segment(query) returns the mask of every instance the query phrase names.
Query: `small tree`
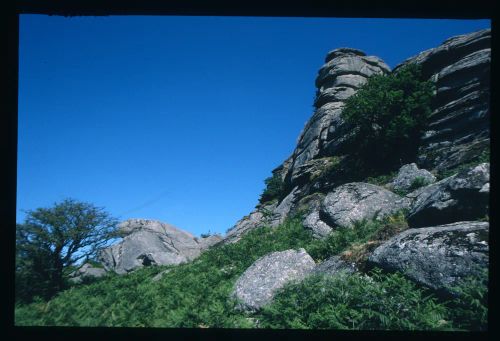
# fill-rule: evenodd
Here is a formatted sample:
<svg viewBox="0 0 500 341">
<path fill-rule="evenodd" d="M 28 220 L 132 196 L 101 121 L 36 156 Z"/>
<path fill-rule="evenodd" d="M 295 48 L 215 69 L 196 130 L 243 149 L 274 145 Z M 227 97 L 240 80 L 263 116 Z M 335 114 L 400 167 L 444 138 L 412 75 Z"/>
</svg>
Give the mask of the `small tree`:
<svg viewBox="0 0 500 341">
<path fill-rule="evenodd" d="M 280 199 L 283 193 L 284 189 L 284 183 L 279 173 L 273 173 L 272 177 L 269 177 L 264 180 L 266 187 L 261 195 L 260 200 L 259 198 L 260 203 L 264 203 L 270 201 L 274 199 Z"/>
<path fill-rule="evenodd" d="M 355 132 L 355 157 L 358 161 L 358 165 L 365 170 L 375 169 L 380 170 L 389 170 L 399 163 L 405 163 L 414 159 L 418 148 L 418 141 L 426 125 L 431 112 L 431 101 L 433 94 L 433 84 L 429 81 L 422 80 L 420 67 L 415 64 L 410 64 L 394 73 L 387 75 L 378 75 L 371 77 L 365 85 L 354 95 L 347 100 L 342 115 L 346 122 L 352 125 Z"/>
<path fill-rule="evenodd" d="M 111 239 L 117 236 L 117 220 L 102 209 L 89 203 L 81 202 L 71 199 L 67 199 L 49 208 L 39 208 L 35 210 L 29 210 L 23 224 L 18 224 L 16 232 L 16 298 L 21 300 L 28 301 L 37 296 L 48 298 L 65 288 L 66 270 L 75 265 L 79 260 L 93 258 L 102 247 Z"/>
</svg>

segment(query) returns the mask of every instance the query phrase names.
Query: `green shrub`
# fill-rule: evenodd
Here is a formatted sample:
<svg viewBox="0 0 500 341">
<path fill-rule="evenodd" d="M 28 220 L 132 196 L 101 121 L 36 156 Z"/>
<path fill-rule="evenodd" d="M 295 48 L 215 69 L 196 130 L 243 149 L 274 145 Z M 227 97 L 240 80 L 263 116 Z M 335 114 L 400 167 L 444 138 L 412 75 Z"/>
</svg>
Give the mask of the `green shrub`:
<svg viewBox="0 0 500 341">
<path fill-rule="evenodd" d="M 423 187 L 429 184 L 429 181 L 427 180 L 423 177 L 417 176 L 412 182 L 410 185 L 409 189 L 408 187 L 408 192 L 410 192 L 422 187 Z"/>
<path fill-rule="evenodd" d="M 266 178 L 265 180 L 266 187 L 260 197 L 259 202 L 263 203 L 271 201 L 275 199 L 280 199 L 284 193 L 284 183 L 279 173 L 274 173 L 271 177 Z"/>
<path fill-rule="evenodd" d="M 366 171 L 375 170 L 391 170 L 394 165 L 406 163 L 414 158 L 417 151 L 419 138 L 425 127 L 431 112 L 430 106 L 433 93 L 433 84 L 429 81 L 422 81 L 420 68 L 415 64 L 410 64 L 397 72 L 387 75 L 378 75 L 371 77 L 365 85 L 354 95 L 347 100 L 341 115 L 347 123 L 352 125 L 355 132 L 355 140 L 353 144 L 356 148 L 354 158 L 359 162 L 357 166 Z"/>
<path fill-rule="evenodd" d="M 343 273 L 334 276 L 324 275 L 313 276 L 300 283 L 293 283 L 286 286 L 278 293 L 272 303 L 264 307 L 259 315 L 260 325 L 265 328 L 337 329 L 371 330 L 378 329 L 405 330 L 423 330 L 442 329 L 448 324 L 444 319 L 447 309 L 399 274 L 384 275 L 379 271 L 374 271 L 370 277 L 358 274 L 351 275 Z"/>
</svg>

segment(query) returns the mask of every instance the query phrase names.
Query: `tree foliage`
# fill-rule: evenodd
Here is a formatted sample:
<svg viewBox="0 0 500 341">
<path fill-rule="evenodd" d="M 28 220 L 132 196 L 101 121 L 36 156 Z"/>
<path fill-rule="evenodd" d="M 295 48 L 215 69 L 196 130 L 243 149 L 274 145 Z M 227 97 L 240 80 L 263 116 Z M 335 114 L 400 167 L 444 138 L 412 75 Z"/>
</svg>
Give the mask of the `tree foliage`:
<svg viewBox="0 0 500 341">
<path fill-rule="evenodd" d="M 268 202 L 276 199 L 280 199 L 284 191 L 284 182 L 281 177 L 280 173 L 275 173 L 270 177 L 269 177 L 264 180 L 266 187 L 261 195 L 260 200 L 259 198 L 260 203 Z"/>
<path fill-rule="evenodd" d="M 28 211 L 24 223 L 17 225 L 16 234 L 16 298 L 20 300 L 29 301 L 35 296 L 50 297 L 65 287 L 65 278 L 69 269 L 79 261 L 85 259 L 93 258 L 101 247 L 105 246 L 110 239 L 117 236 L 116 232 L 117 220 L 102 209 L 89 203 L 79 202 L 72 199 L 67 199 L 49 208 L 40 208 Z"/>
<path fill-rule="evenodd" d="M 342 115 L 346 122 L 352 125 L 355 132 L 354 145 L 356 149 L 354 155 L 360 166 L 365 169 L 375 168 L 383 170 L 390 170 L 395 164 L 408 162 L 415 157 L 418 146 L 418 141 L 426 125 L 427 120 L 431 113 L 431 100 L 433 96 L 433 84 L 429 81 L 422 81 L 420 67 L 415 64 L 410 64 L 397 72 L 387 75 L 378 75 L 371 77 L 365 85 L 354 95 L 347 100 Z"/>
</svg>

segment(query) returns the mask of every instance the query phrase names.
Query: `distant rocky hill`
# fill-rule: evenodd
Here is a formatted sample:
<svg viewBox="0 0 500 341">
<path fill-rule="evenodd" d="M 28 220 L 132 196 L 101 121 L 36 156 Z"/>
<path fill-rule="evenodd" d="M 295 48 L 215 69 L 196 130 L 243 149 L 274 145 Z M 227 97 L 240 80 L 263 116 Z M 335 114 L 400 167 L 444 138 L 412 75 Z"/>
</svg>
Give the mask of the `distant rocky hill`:
<svg viewBox="0 0 500 341">
<path fill-rule="evenodd" d="M 123 274 L 131 271 L 139 267 L 154 265 L 174 265 L 190 261 L 199 256 L 201 252 L 222 239 L 220 236 L 214 235 L 204 238 L 197 238 L 187 232 L 177 228 L 171 225 L 154 220 L 142 219 L 130 219 L 121 223 L 119 227 L 123 236 L 123 240 L 101 252 L 100 260 L 106 270 L 112 270 L 119 274 Z"/>
<path fill-rule="evenodd" d="M 278 226 L 288 218 L 300 216 L 304 227 L 317 238 L 325 238 L 339 228 L 353 228 L 355 221 L 383 218 L 402 211 L 411 228 L 375 245 L 366 262 L 367 267 L 376 266 L 390 272 L 399 271 L 415 282 L 439 291 L 445 291 L 459 279 L 472 275 L 488 267 L 489 222 L 490 89 L 491 31 L 488 29 L 448 39 L 439 46 L 421 53 L 405 61 L 392 70 L 379 58 L 352 48 L 339 48 L 328 53 L 316 79 L 315 111 L 300 134 L 295 150 L 272 174 L 282 182 L 282 192 L 279 197 L 259 203 L 255 209 L 235 224 L 224 237 L 214 236 L 199 239 L 170 225 L 151 220 L 135 219 L 122 223 L 121 228 L 125 236 L 121 242 L 104 250 L 100 256 L 105 269 L 125 273 L 139 267 L 156 264 L 177 264 L 191 261 L 211 246 L 238 242 L 246 233 L 263 226 Z M 353 95 L 374 75 L 396 73 L 411 62 L 420 65 L 424 78 L 433 82 L 436 88 L 427 129 L 420 139 L 418 153 L 413 162 L 402 165 L 378 182 L 350 174 L 337 165 L 349 160 L 356 145 L 352 143 L 353 129 L 341 116 L 346 100 Z M 256 262 L 242 276 L 233 294 L 244 302 L 243 309 L 255 309 L 272 298 L 272 292 L 291 279 L 301 278 L 312 272 L 334 272 L 340 269 L 357 270 L 336 256 L 316 266 L 304 250 L 269 254 Z"/>
</svg>

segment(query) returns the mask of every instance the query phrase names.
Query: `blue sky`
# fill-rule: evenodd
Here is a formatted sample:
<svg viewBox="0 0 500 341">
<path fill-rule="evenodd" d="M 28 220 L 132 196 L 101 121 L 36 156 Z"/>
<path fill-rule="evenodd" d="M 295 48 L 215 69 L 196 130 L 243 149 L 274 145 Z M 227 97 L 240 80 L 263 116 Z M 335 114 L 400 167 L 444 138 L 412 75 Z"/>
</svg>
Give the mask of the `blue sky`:
<svg viewBox="0 0 500 341">
<path fill-rule="evenodd" d="M 264 180 L 294 149 L 298 135 L 313 111 L 314 80 L 327 52 L 338 47 L 354 47 L 381 58 L 391 67 L 423 50 L 436 46 L 448 37 L 490 27 L 490 20 L 432 20 L 300 18 L 209 17 L 155 16 L 65 17 L 34 15 L 21 15 L 20 26 L 18 179 L 17 184 L 17 222 L 23 222 L 25 210 L 46 207 L 69 197 L 99 205 L 119 219 L 138 218 L 159 219 L 197 235 L 207 231 L 223 233 L 254 208 L 264 187 Z"/>
</svg>

